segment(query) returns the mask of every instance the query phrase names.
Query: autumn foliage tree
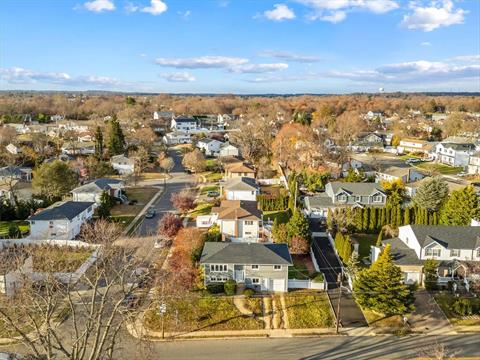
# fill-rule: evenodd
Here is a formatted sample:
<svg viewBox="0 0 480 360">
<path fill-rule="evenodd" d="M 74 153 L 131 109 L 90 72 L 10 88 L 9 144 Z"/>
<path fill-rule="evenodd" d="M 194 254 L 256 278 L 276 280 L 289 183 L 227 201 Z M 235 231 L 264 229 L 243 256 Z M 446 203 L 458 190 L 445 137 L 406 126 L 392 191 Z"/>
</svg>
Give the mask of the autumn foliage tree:
<svg viewBox="0 0 480 360">
<path fill-rule="evenodd" d="M 171 238 L 175 236 L 179 231 L 182 227 L 182 223 L 181 218 L 171 213 L 166 213 L 162 218 L 159 223 L 158 229 L 158 233 L 163 236 L 165 236 Z"/>
<path fill-rule="evenodd" d="M 299 236 L 293 236 L 291 240 L 289 245 L 290 251 L 293 254 L 304 254 L 308 253 L 310 247 L 309 242 L 308 240 L 303 237 Z"/>
<path fill-rule="evenodd" d="M 183 158 L 182 162 L 184 166 L 195 171 L 196 172 L 201 172 L 205 170 L 206 168 L 205 156 L 204 155 L 199 149 L 194 149 L 194 150 L 185 154 Z"/>
<path fill-rule="evenodd" d="M 178 193 L 173 193 L 171 196 L 171 201 L 173 205 L 179 212 L 184 213 L 194 208 L 195 206 L 194 201 L 195 203 L 195 197 L 193 193 L 189 190 L 185 189 Z"/>
</svg>

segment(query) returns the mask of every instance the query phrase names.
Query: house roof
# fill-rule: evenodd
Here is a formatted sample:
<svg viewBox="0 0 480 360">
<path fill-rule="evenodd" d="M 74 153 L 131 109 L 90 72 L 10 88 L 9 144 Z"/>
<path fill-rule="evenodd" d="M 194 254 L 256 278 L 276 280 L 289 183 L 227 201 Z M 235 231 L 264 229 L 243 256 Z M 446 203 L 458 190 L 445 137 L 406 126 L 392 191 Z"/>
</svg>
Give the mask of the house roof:
<svg viewBox="0 0 480 360">
<path fill-rule="evenodd" d="M 445 148 L 449 148 L 452 149 L 456 151 L 470 151 L 475 149 L 475 145 L 472 143 L 447 143 L 443 142 L 441 143 Z"/>
<path fill-rule="evenodd" d="M 475 249 L 480 247 L 480 227 L 472 226 L 453 226 L 431 225 L 409 225 L 414 233 L 419 243 L 423 247 L 425 247 L 433 242 L 436 242 L 448 249 Z"/>
<path fill-rule="evenodd" d="M 225 191 L 226 190 L 235 191 L 252 191 L 257 190 L 260 188 L 259 187 L 254 179 L 246 177 L 238 177 L 228 180 L 224 186 Z"/>
<path fill-rule="evenodd" d="M 207 242 L 203 249 L 200 261 L 201 264 L 210 263 L 245 264 L 272 265 L 293 265 L 287 244 L 270 244 L 248 243 L 213 242 Z"/>
<path fill-rule="evenodd" d="M 211 143 L 217 143 L 224 144 L 220 141 L 215 139 L 209 138 L 206 138 L 199 140 L 198 143 L 210 144 Z"/>
<path fill-rule="evenodd" d="M 30 217 L 29 220 L 37 221 L 44 220 L 61 220 L 66 219 L 71 220 L 80 214 L 94 204 L 94 202 L 81 202 L 67 201 L 57 203 L 37 213 Z"/>
<path fill-rule="evenodd" d="M 186 123 L 197 122 L 195 118 L 181 116 L 174 119 L 176 123 Z"/>
<path fill-rule="evenodd" d="M 398 238 L 394 238 L 385 240 L 381 241 L 385 245 L 390 244 L 391 248 L 391 254 L 394 261 L 397 265 L 423 265 L 423 260 L 419 259 L 415 251 L 407 246 L 403 241 Z"/>
<path fill-rule="evenodd" d="M 412 168 L 413 167 L 411 167 L 407 165 L 404 166 L 400 165 L 398 166 L 386 166 L 380 167 L 379 171 L 378 172 L 380 173 L 398 177 L 402 177 L 409 174 Z"/>
<path fill-rule="evenodd" d="M 220 162 L 225 166 L 227 167 L 232 165 L 234 164 L 238 164 L 243 163 L 243 160 L 235 156 L 225 156 L 220 158 Z"/>
<path fill-rule="evenodd" d="M 255 170 L 249 166 L 244 163 L 235 163 L 228 166 L 227 165 L 228 172 L 233 173 L 255 173 Z"/>
<path fill-rule="evenodd" d="M 212 208 L 212 213 L 218 213 L 218 219 L 229 220 L 235 220 L 239 219 L 250 220 L 260 220 L 262 217 L 262 212 L 258 208 L 256 201 L 230 200 L 224 200 L 219 207 Z"/>
<path fill-rule="evenodd" d="M 348 193 L 360 196 L 361 195 L 365 196 L 369 196 L 374 194 L 378 192 L 385 194 L 383 188 L 380 184 L 376 183 L 351 182 L 331 182 L 326 185 L 331 187 L 334 194 L 338 193 L 342 190 Z"/>
<path fill-rule="evenodd" d="M 126 162 L 130 164 L 133 164 L 134 162 L 134 160 L 125 156 L 126 155 L 121 154 L 120 155 L 116 155 L 111 157 L 110 161 L 112 162 L 110 163 Z"/>
<path fill-rule="evenodd" d="M 306 196 L 304 200 L 305 204 L 308 209 L 312 209 L 330 207 L 336 207 L 333 203 L 331 198 L 325 193 L 321 193 L 313 196 Z"/>
<path fill-rule="evenodd" d="M 8 166 L 0 168 L 0 176 L 4 177 L 5 176 L 11 176 L 15 175 L 16 176 L 21 176 L 22 173 L 27 174 L 32 172 L 32 169 L 27 167 Z"/>
<path fill-rule="evenodd" d="M 93 181 L 76 188 L 71 191 L 73 193 L 100 193 L 104 191 L 104 190 L 108 190 L 112 188 L 112 185 L 122 184 L 122 180 L 103 178 L 100 179 L 97 179 Z"/>
</svg>

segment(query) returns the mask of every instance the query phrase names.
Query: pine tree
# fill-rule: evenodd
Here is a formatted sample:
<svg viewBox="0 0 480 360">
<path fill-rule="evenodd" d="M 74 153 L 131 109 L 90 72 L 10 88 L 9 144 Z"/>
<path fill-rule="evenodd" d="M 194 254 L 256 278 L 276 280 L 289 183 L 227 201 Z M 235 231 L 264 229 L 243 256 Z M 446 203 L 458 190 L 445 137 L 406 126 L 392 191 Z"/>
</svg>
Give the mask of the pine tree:
<svg viewBox="0 0 480 360">
<path fill-rule="evenodd" d="M 473 186 L 469 185 L 459 190 L 453 191 L 446 201 L 441 211 L 440 218 L 440 222 L 445 225 L 469 225 L 472 219 L 478 219 L 480 216 L 480 200 L 478 195 L 477 195 Z"/>
<path fill-rule="evenodd" d="M 326 221 L 328 230 L 332 230 L 333 229 L 334 221 L 334 215 L 331 209 L 329 208 L 327 212 L 327 217 Z"/>
<path fill-rule="evenodd" d="M 369 226 L 369 208 L 364 208 L 363 211 L 363 216 L 362 229 L 363 231 L 367 231 Z"/>
<path fill-rule="evenodd" d="M 384 206 L 381 210 L 380 217 L 380 223 L 378 227 L 380 228 L 384 226 L 385 224 L 386 226 L 386 209 Z"/>
<path fill-rule="evenodd" d="M 406 207 L 404 210 L 404 214 L 403 225 L 409 225 L 411 223 L 410 214 L 410 207 Z"/>
<path fill-rule="evenodd" d="M 394 264 L 390 252 L 390 245 L 388 244 L 370 268 L 367 268 L 359 272 L 353 283 L 354 295 L 357 302 L 362 308 L 369 309 L 387 316 L 394 315 L 402 315 L 413 311 L 414 294 L 411 287 L 403 283 L 404 277 L 400 268 Z"/>
<path fill-rule="evenodd" d="M 396 227 L 398 227 L 402 225 L 402 210 L 400 205 L 397 205 L 396 210 Z"/>
<path fill-rule="evenodd" d="M 98 125 L 97 127 L 95 137 L 95 156 L 100 160 L 104 159 L 103 158 L 104 149 L 103 138 L 103 133 L 100 127 Z"/>
<path fill-rule="evenodd" d="M 432 225 L 438 225 L 438 217 L 437 212 L 433 212 L 432 217 Z"/>
<path fill-rule="evenodd" d="M 108 150 L 110 155 L 116 155 L 124 153 L 125 148 L 125 139 L 120 125 L 115 115 L 109 122 L 108 137 L 108 144 L 107 142 Z"/>
<path fill-rule="evenodd" d="M 435 211 L 439 210 L 442 204 L 446 198 L 448 194 L 448 184 L 440 177 L 433 177 L 424 179 L 414 195 L 413 200 L 414 205 L 418 207 L 423 209 L 427 209 L 430 211 Z"/>
<path fill-rule="evenodd" d="M 363 230 L 363 209 L 361 208 L 356 208 L 355 211 L 355 216 L 354 225 L 357 230 L 357 231 L 362 232 Z"/>
<path fill-rule="evenodd" d="M 309 225 L 308 221 L 303 212 L 299 210 L 295 210 L 292 216 L 287 224 L 287 228 L 288 234 L 290 239 L 294 237 L 294 236 L 298 236 L 308 240 L 310 240 L 310 234 Z"/>
<path fill-rule="evenodd" d="M 106 218 L 110 216 L 110 210 L 113 204 L 112 205 L 112 200 L 108 193 L 105 191 L 103 191 L 101 196 L 100 198 L 100 202 L 99 206 L 97 210 L 97 213 L 100 218 Z"/>
<path fill-rule="evenodd" d="M 370 211 L 369 231 L 373 232 L 377 227 L 377 209 L 375 208 L 371 208 Z"/>
<path fill-rule="evenodd" d="M 349 235 L 345 235 L 347 236 L 344 236 L 344 241 L 342 258 L 343 262 L 345 262 L 346 263 L 350 258 L 352 254 L 352 247 L 351 240 Z"/>
</svg>

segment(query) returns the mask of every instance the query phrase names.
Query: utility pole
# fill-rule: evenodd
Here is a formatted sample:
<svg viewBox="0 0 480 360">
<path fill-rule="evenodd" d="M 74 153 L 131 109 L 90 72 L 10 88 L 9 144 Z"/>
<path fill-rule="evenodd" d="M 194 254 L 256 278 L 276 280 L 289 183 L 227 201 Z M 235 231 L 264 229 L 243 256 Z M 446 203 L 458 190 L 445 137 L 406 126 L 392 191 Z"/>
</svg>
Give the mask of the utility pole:
<svg viewBox="0 0 480 360">
<path fill-rule="evenodd" d="M 339 291 L 338 296 L 336 318 L 336 332 L 337 336 L 339 334 L 340 316 L 341 307 L 340 307 L 342 292 L 341 285 L 342 277 L 342 273 L 339 273 L 337 277 L 338 287 Z"/>
<path fill-rule="evenodd" d="M 297 200 L 298 184 L 296 176 L 295 179 L 295 186 L 294 203 L 294 209 L 298 208 L 297 207 Z"/>
</svg>

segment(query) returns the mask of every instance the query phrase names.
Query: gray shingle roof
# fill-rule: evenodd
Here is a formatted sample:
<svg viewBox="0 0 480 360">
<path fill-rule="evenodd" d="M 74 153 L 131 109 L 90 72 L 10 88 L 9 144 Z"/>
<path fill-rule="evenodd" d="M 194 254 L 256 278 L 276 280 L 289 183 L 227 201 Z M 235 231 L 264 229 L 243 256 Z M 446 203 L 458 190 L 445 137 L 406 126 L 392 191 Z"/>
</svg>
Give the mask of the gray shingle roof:
<svg viewBox="0 0 480 360">
<path fill-rule="evenodd" d="M 196 119 L 193 118 L 180 116 L 180 117 L 175 118 L 175 122 L 180 123 L 188 123 L 195 122 L 195 123 L 197 122 Z"/>
<path fill-rule="evenodd" d="M 326 194 L 325 193 L 321 193 L 321 194 L 310 196 L 305 197 L 305 206 L 309 209 L 321 208 L 328 207 L 336 207 L 333 203 L 331 198 Z"/>
<path fill-rule="evenodd" d="M 94 202 L 82 202 L 66 201 L 68 202 L 56 203 L 49 207 L 30 217 L 29 220 L 37 221 L 44 220 L 50 221 L 51 220 L 61 220 L 65 219 L 72 220 L 81 213 L 94 204 Z"/>
<path fill-rule="evenodd" d="M 122 182 L 121 180 L 104 178 L 100 178 L 102 179 L 97 179 L 93 181 L 76 188 L 71 191 L 73 193 L 101 193 L 102 191 L 110 189 L 112 184 L 118 184 Z"/>
<path fill-rule="evenodd" d="M 359 182 L 355 183 L 343 182 L 332 182 L 326 185 L 331 187 L 335 195 L 342 189 L 354 195 L 363 196 L 368 196 L 378 192 L 385 193 L 381 185 L 377 183 L 363 183 Z"/>
<path fill-rule="evenodd" d="M 442 143 L 442 145 L 446 148 L 450 148 L 457 151 L 471 151 L 475 149 L 475 145 L 472 143 Z"/>
<path fill-rule="evenodd" d="M 423 248 L 434 241 L 437 242 L 448 249 L 475 249 L 480 246 L 480 227 L 472 226 L 444 226 L 440 225 L 436 226 L 430 225 L 410 225 L 417 239 Z"/>
<path fill-rule="evenodd" d="M 203 249 L 200 263 L 217 263 L 240 264 L 276 265 L 292 265 L 293 263 L 288 248 L 287 244 L 270 244 L 248 243 L 213 242 L 207 242 Z"/>
<path fill-rule="evenodd" d="M 259 189 L 259 187 L 254 179 L 246 177 L 236 177 L 238 178 L 229 179 L 224 186 L 225 190 L 240 191 L 253 191 Z"/>
<path fill-rule="evenodd" d="M 405 243 L 398 238 L 391 238 L 393 239 L 384 240 L 382 243 L 385 245 L 390 244 L 391 248 L 391 254 L 395 264 L 400 265 L 422 265 L 423 261 L 417 257 L 417 255 L 415 251 L 407 246 Z"/>
</svg>

